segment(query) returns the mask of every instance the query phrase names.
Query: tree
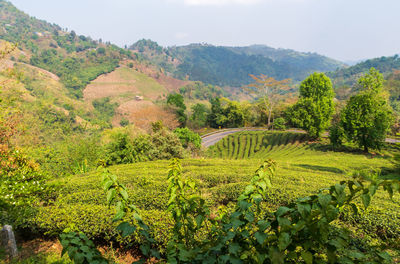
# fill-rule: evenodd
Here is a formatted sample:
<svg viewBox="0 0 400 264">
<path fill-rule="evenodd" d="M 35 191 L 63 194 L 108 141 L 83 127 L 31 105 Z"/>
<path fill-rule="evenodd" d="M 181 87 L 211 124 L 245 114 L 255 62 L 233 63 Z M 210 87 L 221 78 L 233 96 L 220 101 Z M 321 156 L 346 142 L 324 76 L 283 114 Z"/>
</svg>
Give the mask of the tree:
<svg viewBox="0 0 400 264">
<path fill-rule="evenodd" d="M 383 75 L 373 68 L 371 68 L 369 73 L 359 79 L 358 84 L 362 90 L 357 94 L 351 97 L 341 114 L 340 126 L 343 128 L 345 136 L 347 140 L 356 143 L 363 148 L 365 152 L 368 152 L 370 148 L 375 149 L 380 149 L 385 140 L 386 135 L 390 128 L 393 121 L 392 109 L 389 105 L 387 97 L 382 89 L 383 85 Z"/>
<path fill-rule="evenodd" d="M 192 124 L 198 127 L 203 127 L 206 125 L 207 121 L 207 115 L 209 111 L 209 109 L 207 109 L 206 105 L 199 103 L 197 103 L 191 107 L 192 113 L 190 120 L 194 123 Z"/>
<path fill-rule="evenodd" d="M 250 76 L 255 81 L 247 86 L 251 92 L 255 93 L 262 98 L 265 106 L 266 115 L 268 116 L 268 122 L 267 124 L 269 128 L 271 125 L 271 121 L 273 110 L 280 98 L 279 91 L 287 89 L 289 87 L 288 84 L 290 81 L 290 79 L 281 80 L 281 81 L 276 80 L 272 77 L 269 77 L 263 74 L 257 76 L 250 74 Z"/>
<path fill-rule="evenodd" d="M 211 111 L 207 118 L 207 121 L 210 126 L 214 128 L 225 127 L 243 127 L 245 123 L 246 119 L 246 114 L 243 108 L 239 102 L 235 101 L 231 101 L 225 98 L 217 98 L 210 100 L 211 106 Z"/>
<path fill-rule="evenodd" d="M 324 73 L 313 73 L 300 84 L 300 94 L 299 101 L 289 109 L 289 117 L 292 123 L 305 130 L 306 130 L 309 135 L 314 138 L 319 138 L 324 129 L 328 128 L 331 119 L 334 112 L 334 101 L 333 103 L 334 94 L 331 81 Z"/>
<path fill-rule="evenodd" d="M 182 95 L 177 93 L 172 93 L 167 96 L 167 104 L 174 107 L 175 112 L 179 122 L 182 127 L 184 127 L 186 124 L 187 119 L 187 115 L 185 114 L 186 106 L 184 103 L 184 99 Z"/>
</svg>

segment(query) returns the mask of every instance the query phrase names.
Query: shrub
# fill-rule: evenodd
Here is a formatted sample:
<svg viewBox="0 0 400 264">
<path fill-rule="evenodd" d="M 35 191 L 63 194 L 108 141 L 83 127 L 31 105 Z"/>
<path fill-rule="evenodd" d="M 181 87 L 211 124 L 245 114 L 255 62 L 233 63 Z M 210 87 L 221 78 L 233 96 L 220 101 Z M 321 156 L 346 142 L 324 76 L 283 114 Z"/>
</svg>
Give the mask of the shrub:
<svg viewBox="0 0 400 264">
<path fill-rule="evenodd" d="M 133 146 L 128 134 L 121 132 L 116 133 L 111 135 L 111 141 L 105 147 L 105 159 L 107 165 L 120 164 L 132 163 L 134 161 L 133 152 L 134 154 Z"/>
<path fill-rule="evenodd" d="M 329 132 L 329 137 L 331 144 L 335 147 L 342 145 L 344 138 L 344 131 L 342 127 L 338 124 L 334 124 L 330 129 Z"/>
<path fill-rule="evenodd" d="M 122 118 L 120 122 L 120 124 L 123 128 L 124 127 L 128 126 L 130 122 L 129 121 L 128 119 L 124 118 Z"/>
<path fill-rule="evenodd" d="M 153 152 L 153 159 L 170 159 L 174 157 L 179 158 L 183 157 L 184 150 L 180 141 L 177 135 L 171 132 L 164 128 L 152 134 L 151 140 L 155 148 Z"/>
<path fill-rule="evenodd" d="M 286 122 L 285 119 L 281 117 L 277 118 L 275 118 L 273 122 L 273 125 L 274 129 L 279 130 L 285 130 L 286 128 L 286 124 L 285 126 Z"/>
<path fill-rule="evenodd" d="M 196 148 L 200 148 L 201 146 L 201 140 L 200 136 L 186 127 L 184 128 L 178 128 L 174 130 L 174 133 L 177 135 L 181 142 L 183 147 L 186 148 L 188 147 L 189 143 L 192 143 Z"/>
</svg>

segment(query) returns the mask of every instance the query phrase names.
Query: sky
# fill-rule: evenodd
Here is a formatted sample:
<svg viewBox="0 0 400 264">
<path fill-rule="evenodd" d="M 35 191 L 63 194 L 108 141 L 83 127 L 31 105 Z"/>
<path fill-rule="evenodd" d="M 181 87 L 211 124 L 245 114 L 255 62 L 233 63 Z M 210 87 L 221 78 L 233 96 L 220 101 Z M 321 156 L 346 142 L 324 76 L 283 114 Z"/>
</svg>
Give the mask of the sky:
<svg viewBox="0 0 400 264">
<path fill-rule="evenodd" d="M 129 45 L 142 38 L 151 39 L 163 46 L 184 45 L 192 43 L 206 43 L 215 45 L 240 46 L 255 44 L 262 44 L 277 48 L 287 48 L 305 52 L 316 52 L 343 61 L 354 61 L 383 56 L 388 56 L 400 53 L 400 0 L 10 0 L 14 5 L 30 15 L 75 31 L 78 35 L 85 35 L 111 42 L 120 46 Z"/>
</svg>

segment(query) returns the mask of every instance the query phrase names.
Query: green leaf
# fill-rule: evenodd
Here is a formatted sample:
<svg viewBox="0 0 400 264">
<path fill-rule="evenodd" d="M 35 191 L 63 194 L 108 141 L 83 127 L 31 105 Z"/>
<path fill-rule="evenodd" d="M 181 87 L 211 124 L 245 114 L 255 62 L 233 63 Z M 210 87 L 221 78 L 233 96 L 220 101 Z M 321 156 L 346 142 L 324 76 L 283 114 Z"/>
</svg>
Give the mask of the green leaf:
<svg viewBox="0 0 400 264">
<path fill-rule="evenodd" d="M 299 212 L 302 217 L 305 218 L 310 214 L 311 210 L 311 206 L 308 204 L 298 203 L 297 206 Z"/>
<path fill-rule="evenodd" d="M 318 201 L 323 208 L 326 208 L 329 204 L 330 203 L 332 198 L 331 195 L 325 194 L 319 194 L 318 197 Z"/>
<path fill-rule="evenodd" d="M 118 210 L 112 221 L 115 222 L 123 219 L 123 218 L 126 214 L 124 210 L 120 209 L 119 212 Z"/>
<path fill-rule="evenodd" d="M 367 208 L 369 206 L 371 199 L 370 195 L 368 193 L 366 194 L 362 194 L 361 196 L 364 207 Z"/>
<path fill-rule="evenodd" d="M 109 180 L 106 180 L 103 186 L 104 190 L 106 191 L 113 185 L 113 181 L 112 181 L 108 179 Z"/>
<path fill-rule="evenodd" d="M 279 207 L 275 214 L 278 218 L 279 217 L 285 214 L 290 211 L 291 211 L 291 209 L 287 207 L 282 206 L 280 207 Z"/>
<path fill-rule="evenodd" d="M 119 224 L 117 228 L 117 230 L 122 232 L 122 236 L 125 237 L 129 236 L 129 235 L 133 234 L 133 232 L 137 229 L 135 228 L 137 227 L 133 226 L 127 222 L 122 222 L 124 223 Z"/>
<path fill-rule="evenodd" d="M 254 236 L 256 239 L 258 243 L 262 245 L 267 237 L 267 234 L 260 232 L 256 232 L 254 235 Z"/>
<path fill-rule="evenodd" d="M 263 232 L 270 226 L 270 222 L 269 222 L 265 220 L 261 220 L 257 222 L 258 226 L 258 227 L 261 232 Z"/>
<path fill-rule="evenodd" d="M 308 251 L 302 251 L 301 254 L 302 259 L 304 260 L 306 264 L 312 264 L 313 262 L 313 257 L 312 253 L 311 253 Z"/>
<path fill-rule="evenodd" d="M 244 218 L 245 216 L 245 219 L 249 222 L 253 222 L 255 218 L 254 215 L 254 213 L 250 211 L 248 211 L 247 213 L 246 211 Z"/>
<path fill-rule="evenodd" d="M 359 251 L 351 251 L 349 252 L 348 252 L 347 256 L 351 257 L 353 259 L 361 259 L 365 258 L 365 255 Z"/>
<path fill-rule="evenodd" d="M 120 192 L 120 194 L 124 200 L 128 200 L 129 197 L 127 191 L 125 189 L 121 189 Z"/>
<path fill-rule="evenodd" d="M 392 259 L 390 255 L 386 252 L 378 252 L 377 255 L 381 258 L 387 261 L 391 261 Z"/>
<path fill-rule="evenodd" d="M 346 185 L 337 184 L 336 183 L 334 187 L 337 194 L 340 195 L 344 192 L 345 186 Z"/>
<path fill-rule="evenodd" d="M 239 252 L 241 247 L 240 246 L 239 244 L 235 243 L 230 243 L 229 246 L 228 251 L 229 249 L 229 253 L 234 255 L 238 255 Z"/>
<path fill-rule="evenodd" d="M 107 193 L 107 202 L 110 204 L 114 199 L 116 195 L 116 191 L 113 187 L 113 189 L 110 189 Z"/>
<path fill-rule="evenodd" d="M 231 222 L 232 223 L 232 227 L 236 229 L 237 228 L 244 224 L 244 222 L 239 220 L 240 219 L 236 219 Z"/>
<path fill-rule="evenodd" d="M 280 251 L 281 251 L 285 250 L 290 243 L 291 243 L 291 239 L 289 234 L 287 233 L 281 233 L 278 239 L 278 247 Z"/>
<path fill-rule="evenodd" d="M 371 184 L 369 187 L 369 192 L 371 196 L 374 196 L 376 192 L 376 191 L 378 188 L 379 187 L 375 184 Z"/>
</svg>

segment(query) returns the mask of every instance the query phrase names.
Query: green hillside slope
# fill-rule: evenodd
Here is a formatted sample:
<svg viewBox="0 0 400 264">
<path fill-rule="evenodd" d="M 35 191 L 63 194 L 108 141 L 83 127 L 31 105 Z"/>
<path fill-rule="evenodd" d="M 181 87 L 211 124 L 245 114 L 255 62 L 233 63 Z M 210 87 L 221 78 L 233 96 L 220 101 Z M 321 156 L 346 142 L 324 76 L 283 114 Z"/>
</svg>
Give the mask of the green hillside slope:
<svg viewBox="0 0 400 264">
<path fill-rule="evenodd" d="M 248 74 L 266 74 L 275 78 L 280 79 L 290 78 L 296 81 L 301 81 L 312 72 L 319 71 L 331 71 L 344 66 L 344 64 L 329 58 L 313 53 L 302 53 L 291 50 L 279 49 L 274 49 L 267 46 L 258 45 L 246 47 L 229 47 L 200 44 L 194 44 L 183 46 L 164 48 L 160 46 L 155 42 L 150 40 L 141 40 L 131 46 L 130 49 L 134 50 L 141 56 L 151 61 L 155 64 L 174 74 L 178 78 L 188 78 L 192 80 L 223 86 L 240 87 L 247 84 L 252 80 Z"/>
<path fill-rule="evenodd" d="M 31 64 L 47 70 L 57 75 L 68 90 L 70 94 L 77 98 L 82 97 L 82 91 L 86 85 L 100 75 L 114 70 L 118 65 L 120 60 L 127 58 L 131 58 L 131 53 L 114 45 L 101 43 L 86 36 L 78 35 L 73 31 L 65 31 L 60 26 L 53 24 L 31 17 L 13 6 L 10 2 L 0 0 L 0 38 L 7 41 L 18 44 L 18 48 L 21 52 L 18 56 L 11 59 Z"/>
</svg>

